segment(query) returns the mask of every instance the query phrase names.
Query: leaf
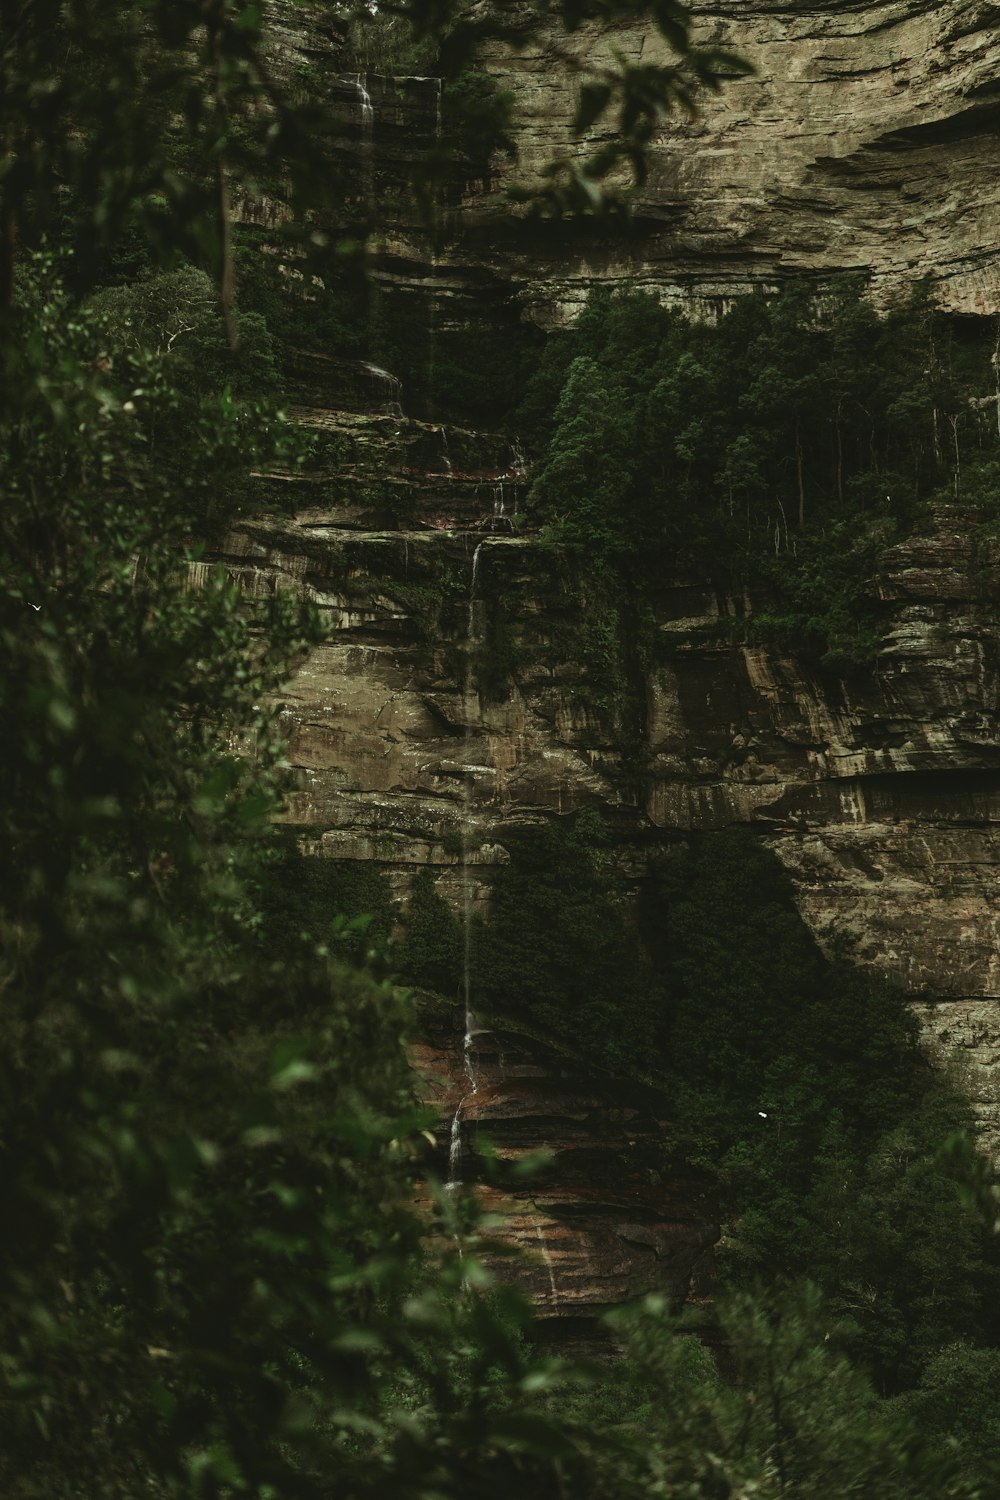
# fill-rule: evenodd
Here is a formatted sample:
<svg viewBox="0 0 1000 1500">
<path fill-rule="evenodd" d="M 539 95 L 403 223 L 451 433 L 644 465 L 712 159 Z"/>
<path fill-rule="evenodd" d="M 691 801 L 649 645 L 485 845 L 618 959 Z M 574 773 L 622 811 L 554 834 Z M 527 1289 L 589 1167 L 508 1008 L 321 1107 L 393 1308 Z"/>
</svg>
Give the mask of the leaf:
<svg viewBox="0 0 1000 1500">
<path fill-rule="evenodd" d="M 501 1446 L 517 1451 L 526 1451 L 541 1457 L 557 1457 L 570 1458 L 578 1455 L 578 1448 L 562 1428 L 546 1418 L 525 1412 L 499 1412 L 493 1419 L 492 1438 Z"/>
<path fill-rule="evenodd" d="M 582 134 L 592 126 L 605 110 L 612 96 L 611 84 L 588 82 L 581 89 L 579 102 L 573 123 L 574 134 Z"/>
<path fill-rule="evenodd" d="M 48 707 L 49 716 L 53 724 L 59 729 L 67 733 L 72 732 L 77 726 L 77 716 L 75 708 L 65 700 L 54 696 L 50 701 Z"/>
</svg>

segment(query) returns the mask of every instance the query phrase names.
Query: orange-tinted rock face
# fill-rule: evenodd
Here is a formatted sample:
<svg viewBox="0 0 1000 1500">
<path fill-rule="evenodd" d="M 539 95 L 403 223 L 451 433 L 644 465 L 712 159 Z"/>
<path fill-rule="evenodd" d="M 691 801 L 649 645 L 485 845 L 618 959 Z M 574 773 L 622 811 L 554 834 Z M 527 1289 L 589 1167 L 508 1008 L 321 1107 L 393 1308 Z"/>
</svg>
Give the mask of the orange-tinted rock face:
<svg viewBox="0 0 1000 1500">
<path fill-rule="evenodd" d="M 553 1335 L 585 1332 L 603 1310 L 655 1290 L 667 1294 L 676 1305 L 705 1296 L 710 1283 L 712 1251 L 718 1232 L 707 1182 L 667 1154 L 656 1112 L 657 1099 L 641 1088 L 591 1074 L 544 1043 L 506 1032 L 474 1029 L 468 1064 L 476 1087 L 471 1085 L 463 1055 L 461 1018 L 457 1011 L 453 1030 L 436 1030 L 411 1053 L 424 1097 L 440 1111 L 438 1171 L 442 1180 L 448 1177 L 449 1140 L 455 1111 L 459 1110 L 462 1145 L 459 1174 L 464 1183 L 478 1182 L 477 1194 L 485 1211 L 503 1216 L 498 1236 L 524 1253 L 504 1270 L 530 1295 Z M 512 1164 L 541 1149 L 550 1153 L 547 1162 L 523 1182 L 501 1188 L 484 1182 L 475 1146 L 488 1138 L 501 1165 Z"/>
</svg>

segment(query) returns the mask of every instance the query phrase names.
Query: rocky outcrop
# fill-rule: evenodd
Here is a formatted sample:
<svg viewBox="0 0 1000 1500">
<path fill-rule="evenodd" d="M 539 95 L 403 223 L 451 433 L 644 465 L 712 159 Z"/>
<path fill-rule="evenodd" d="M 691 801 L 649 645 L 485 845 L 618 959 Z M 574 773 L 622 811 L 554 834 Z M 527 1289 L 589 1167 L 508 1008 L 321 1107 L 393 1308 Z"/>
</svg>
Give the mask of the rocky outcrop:
<svg viewBox="0 0 1000 1500">
<path fill-rule="evenodd" d="M 871 272 L 875 296 L 885 299 L 929 274 L 953 313 L 995 313 L 1000 305 L 997 7 L 963 0 L 757 6 L 720 0 L 697 11 L 700 34 L 747 55 L 757 72 L 705 101 L 697 121 L 668 123 L 655 140 L 637 220 L 627 237 L 598 225 L 540 224 L 510 211 L 503 177 L 460 173 L 442 187 L 432 233 L 413 196 L 415 159 L 441 130 L 437 82 L 339 74 L 336 34 L 319 39 L 286 21 L 279 66 L 338 103 L 344 124 L 332 145 L 347 172 L 346 219 L 383 227 L 373 271 L 384 302 L 363 359 L 327 347 L 287 351 L 296 416 L 316 438 L 309 475 L 260 475 L 259 484 L 285 514 L 240 522 L 217 553 L 249 596 L 290 589 L 312 596 L 333 627 L 285 692 L 289 756 L 301 779 L 285 815 L 316 854 L 379 863 L 404 899 L 418 870 L 430 865 L 457 910 L 483 907 L 514 830 L 592 805 L 617 829 L 622 867 L 639 869 L 649 846 L 703 828 L 750 824 L 789 869 L 800 911 L 821 944 L 896 977 L 912 995 L 933 1044 L 960 1067 L 996 1143 L 1000 1141 L 1000 723 L 993 581 L 970 539 L 979 518 L 955 505 L 884 555 L 876 582 L 884 641 L 874 671 L 839 681 L 752 641 L 753 600 L 727 598 L 697 578 L 664 578 L 654 601 L 655 648 L 630 692 L 636 708 L 630 761 L 623 758 L 621 729 L 578 651 L 588 598 L 565 557 L 512 529 L 526 485 L 518 446 L 440 421 L 441 366 L 451 358 L 453 386 L 479 375 L 491 391 L 518 323 L 554 326 L 575 315 L 592 286 L 625 280 L 710 315 L 739 292 L 803 273 Z M 704 1182 L 663 1159 L 657 1102 L 592 1074 L 539 1039 L 496 1030 L 476 1039 L 477 1095 L 463 1106 L 463 1131 L 488 1133 L 504 1161 L 544 1143 L 555 1157 L 528 1186 L 503 1189 L 509 1236 L 530 1252 L 521 1274 L 543 1313 L 564 1328 L 656 1285 L 678 1302 L 701 1295 L 715 1226 Z M 518 96 L 522 179 L 565 148 L 572 86 L 545 40 L 486 62 Z M 467 1091 L 459 1015 L 429 1024 L 416 1061 L 441 1112 L 440 1175 L 445 1176 L 448 1124 Z M 596 63 L 614 47 L 633 60 L 657 61 L 659 44 L 649 32 L 585 26 L 568 43 Z M 276 199 L 243 209 L 264 230 L 282 216 Z"/>
<path fill-rule="evenodd" d="M 532 226 L 505 227 L 494 257 L 518 283 L 529 315 L 551 325 L 572 316 L 592 284 L 623 279 L 710 312 L 735 294 L 800 273 L 870 272 L 876 297 L 887 298 L 925 275 L 938 285 L 944 306 L 957 313 L 994 313 L 1000 297 L 1000 135 L 1000 70 L 995 47 L 1000 8 L 983 0 L 901 0 L 835 5 L 716 1 L 694 7 L 697 36 L 741 53 L 756 71 L 701 99 L 698 119 L 668 121 L 652 142 L 648 180 L 642 189 L 635 232 L 625 237 L 575 232 L 541 238 Z M 516 96 L 521 159 L 515 171 L 528 179 L 553 156 L 580 154 L 592 143 L 570 141 L 565 126 L 573 107 L 576 82 L 555 57 L 567 39 L 551 36 L 509 58 L 498 52 L 490 62 Z M 670 62 L 665 45 L 645 22 L 630 27 L 585 25 L 567 43 L 577 60 L 596 67 L 619 52 L 631 63 Z M 471 205 L 471 218 L 490 217 L 488 202 Z"/>
<path fill-rule="evenodd" d="M 644 774 L 638 781 L 624 764 L 617 729 L 588 691 L 587 670 L 566 646 L 581 634 L 586 612 L 567 585 L 565 560 L 527 536 L 437 529 L 347 530 L 313 510 L 293 521 L 255 520 L 234 531 L 222 548 L 229 571 L 253 595 L 285 587 L 305 591 L 328 613 L 334 630 L 290 683 L 285 699 L 290 759 L 302 776 L 287 813 L 315 850 L 331 857 L 378 861 L 402 896 L 424 864 L 439 872 L 439 888 L 461 908 L 464 862 L 475 901 L 487 901 L 489 872 L 507 857 L 504 841 L 515 828 L 590 806 L 602 807 L 617 828 L 625 867 L 652 841 L 681 837 L 685 830 L 745 823 L 755 828 L 791 872 L 800 912 L 824 947 L 847 947 L 858 961 L 893 976 L 915 997 L 934 1036 L 964 1059 L 972 1092 L 995 1117 L 1000 1070 L 1000 904 L 1000 664 L 993 607 L 975 596 L 983 586 L 970 534 L 977 517 L 958 507 L 944 507 L 927 534 L 910 538 L 885 553 L 878 582 L 885 640 L 874 669 L 847 681 L 824 677 L 747 639 L 745 605 L 690 581 L 664 582 L 655 601 L 657 649 L 645 681 Z M 509 675 L 487 695 L 468 677 L 469 622 L 478 636 L 502 609 L 509 635 Z M 476 549 L 476 598 L 470 596 Z"/>
<path fill-rule="evenodd" d="M 339 122 L 328 143 L 338 234 L 362 235 L 375 226 L 367 264 L 377 294 L 365 357 L 404 380 L 403 409 L 433 419 L 460 411 L 473 420 L 493 420 L 481 410 L 484 391 L 505 408 L 517 398 L 518 361 L 510 352 L 530 343 L 529 332 L 571 321 L 593 288 L 627 281 L 699 316 L 714 316 L 737 295 L 803 275 L 825 279 L 849 271 L 870 277 L 873 297 L 884 303 L 926 277 L 936 285 L 941 305 L 955 314 L 993 316 L 1000 308 L 1000 69 L 994 45 L 1000 10 L 986 0 L 897 0 L 843 5 L 719 0 L 695 8 L 696 36 L 739 52 L 756 71 L 701 97 L 696 119 L 669 118 L 650 143 L 648 174 L 628 229 L 598 220 L 539 222 L 504 195 L 512 182 L 534 184 L 547 161 L 589 153 L 601 135 L 576 142 L 568 135 L 578 84 L 574 67 L 597 67 L 619 55 L 634 64 L 670 63 L 671 55 L 651 25 L 588 22 L 570 36 L 546 32 L 517 50 L 486 47 L 480 62 L 514 98 L 517 162 L 498 154 L 487 164 L 469 159 L 438 79 L 345 72 L 340 31 L 276 7 L 276 71 L 295 92 L 325 105 Z M 240 203 L 243 220 L 266 229 L 284 217 L 279 184 L 258 200 Z M 438 164 L 432 181 L 421 173 L 428 156 Z"/>
</svg>

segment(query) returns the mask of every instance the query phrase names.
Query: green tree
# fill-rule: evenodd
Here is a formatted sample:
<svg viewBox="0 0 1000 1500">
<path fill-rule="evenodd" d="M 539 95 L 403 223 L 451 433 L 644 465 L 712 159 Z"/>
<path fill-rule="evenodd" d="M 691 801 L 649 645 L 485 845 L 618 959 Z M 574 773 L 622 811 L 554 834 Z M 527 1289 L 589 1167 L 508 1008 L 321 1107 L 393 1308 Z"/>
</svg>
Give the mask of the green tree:
<svg viewBox="0 0 1000 1500">
<path fill-rule="evenodd" d="M 426 1117 L 415 1108 L 403 1041 L 409 1010 L 397 989 L 335 955 L 336 929 L 306 911 L 294 946 L 274 933 L 268 824 L 286 785 L 273 695 L 322 631 L 308 602 L 286 595 L 248 607 L 224 573 L 184 548 L 192 499 L 150 451 L 145 405 L 171 399 L 165 379 L 134 386 L 135 365 L 96 359 L 105 325 L 85 313 L 69 316 L 45 262 L 16 306 L 28 399 L 2 422 L 5 506 L 0 522 L 0 712 L 6 725 L 0 782 L 2 987 L 0 1026 L 0 1180 L 7 1228 L 0 1251 L 0 1486 L 14 1500 L 46 1496 L 323 1496 L 331 1482 L 350 1495 L 467 1494 L 470 1473 L 493 1492 L 514 1481 L 546 1493 L 557 1457 L 577 1450 L 553 1425 L 536 1420 L 527 1446 L 517 1418 L 546 1372 L 525 1349 L 516 1299 L 479 1299 L 475 1220 L 464 1205 L 441 1204 L 466 1253 L 461 1261 L 411 1202 Z M 214 477 L 246 462 L 224 429 L 207 431 L 202 457 Z"/>
<path fill-rule="evenodd" d="M 290 596 L 248 606 L 221 570 L 207 568 L 190 537 L 225 520 L 254 467 L 285 457 L 288 427 L 242 394 L 271 381 L 266 330 L 235 303 L 230 193 L 280 176 L 296 239 L 322 270 L 330 239 L 307 216 L 337 121 L 324 107 L 306 108 L 273 77 L 263 7 L 249 3 L 97 5 L 93 0 L 45 1 L 0 15 L 0 372 L 4 507 L 0 519 L 0 711 L 7 726 L 0 779 L 2 983 L 0 1026 L 0 1167 L 7 1228 L 1 1253 L 0 1388 L 3 1493 L 20 1497 L 291 1495 L 465 1495 L 518 1489 L 545 1497 L 588 1462 L 573 1436 L 532 1409 L 547 1375 L 519 1337 L 525 1313 L 512 1297 L 480 1298 L 474 1215 L 461 1203 L 440 1206 L 465 1250 L 461 1261 L 412 1208 L 412 1174 L 422 1138 L 401 1043 L 408 1012 L 395 989 L 333 956 L 324 933 L 307 924 L 297 951 L 273 942 L 261 845 L 285 784 L 272 697 L 320 632 L 313 611 Z M 62 284 L 38 248 L 46 235 L 69 238 L 74 255 Z M 203 270 L 216 285 L 230 355 L 211 329 Z M 448 36 L 456 63 L 478 34 L 464 19 Z M 415 6 L 410 15 L 424 36 L 448 19 Z M 699 67 L 678 20 L 672 34 Z"/>
<path fill-rule="evenodd" d="M 443 896 L 437 890 L 431 870 L 424 868 L 416 876 L 405 914 L 405 937 L 398 967 L 402 981 L 435 992 L 449 999 L 460 999 L 464 948 L 464 938 L 459 921 Z"/>
<path fill-rule="evenodd" d="M 621 1441 L 618 1453 L 600 1454 L 605 1494 L 717 1497 L 750 1494 L 773 1500 L 808 1500 L 817 1494 L 835 1500 L 864 1495 L 887 1500 L 976 1496 L 978 1475 L 963 1471 L 946 1445 L 936 1449 L 906 1412 L 880 1400 L 863 1373 L 854 1366 L 845 1346 L 845 1326 L 831 1314 L 816 1286 L 799 1282 L 720 1299 L 714 1338 L 717 1360 L 699 1340 L 697 1324 L 672 1318 L 663 1300 L 655 1297 L 612 1316 L 616 1334 L 629 1352 L 609 1379 L 573 1402 L 584 1420 L 616 1418 Z"/>
<path fill-rule="evenodd" d="M 632 476 L 631 469 L 636 437 L 634 416 L 620 388 L 611 385 L 596 362 L 582 355 L 570 365 L 556 412 L 553 434 L 544 460 L 533 482 L 531 497 L 540 514 L 547 519 L 556 538 L 576 548 L 595 549 L 601 553 L 620 549 L 628 543 L 623 514 Z"/>
</svg>

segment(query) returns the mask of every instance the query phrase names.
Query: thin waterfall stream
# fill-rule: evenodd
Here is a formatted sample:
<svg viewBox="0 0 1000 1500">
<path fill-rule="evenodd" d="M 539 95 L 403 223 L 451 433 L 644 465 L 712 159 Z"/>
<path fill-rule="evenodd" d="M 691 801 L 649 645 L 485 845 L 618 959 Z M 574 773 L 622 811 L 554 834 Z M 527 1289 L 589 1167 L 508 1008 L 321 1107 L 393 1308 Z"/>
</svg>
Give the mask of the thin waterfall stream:
<svg viewBox="0 0 1000 1500">
<path fill-rule="evenodd" d="M 368 73 L 357 72 L 351 77 L 357 94 L 361 118 L 361 154 L 363 185 L 363 197 L 366 212 L 370 219 L 374 211 L 374 109 L 367 85 Z"/>
<path fill-rule="evenodd" d="M 547 1245 L 541 1225 L 536 1223 L 535 1228 L 535 1236 L 539 1245 L 542 1259 L 546 1269 L 549 1284 L 550 1302 L 553 1308 L 557 1307 L 559 1300 L 559 1295 L 555 1276 L 553 1260 Z"/>
<path fill-rule="evenodd" d="M 473 736 L 473 696 L 478 709 L 478 695 L 475 685 L 474 656 L 478 638 L 478 573 L 480 556 L 485 543 L 481 540 L 473 551 L 469 592 L 465 670 L 463 684 L 463 709 L 465 724 L 462 836 L 463 971 L 462 992 L 464 1011 L 463 1067 L 467 1088 L 458 1103 L 451 1123 L 447 1188 L 452 1190 L 461 1182 L 462 1136 L 462 1119 L 465 1106 L 478 1092 L 478 1080 L 473 1052 L 473 1041 L 478 1032 L 472 1006 L 471 950 L 473 897 L 470 857 L 471 851 L 471 829 L 474 793 L 471 763 Z"/>
</svg>

